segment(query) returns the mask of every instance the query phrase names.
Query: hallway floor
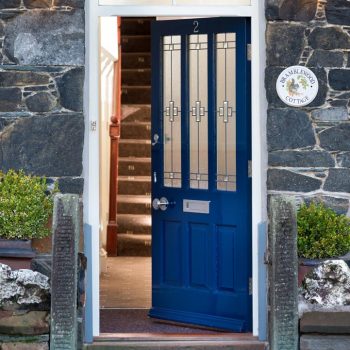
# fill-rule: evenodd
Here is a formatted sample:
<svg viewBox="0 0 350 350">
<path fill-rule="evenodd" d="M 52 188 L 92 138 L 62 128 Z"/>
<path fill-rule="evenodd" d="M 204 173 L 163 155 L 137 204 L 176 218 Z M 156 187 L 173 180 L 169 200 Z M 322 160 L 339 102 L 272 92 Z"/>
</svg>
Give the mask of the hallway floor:
<svg viewBox="0 0 350 350">
<path fill-rule="evenodd" d="M 102 273 L 100 279 L 100 305 L 101 309 L 106 308 L 119 308 L 136 309 L 140 308 L 149 309 L 151 306 L 151 257 L 111 257 L 106 259 L 106 269 Z"/>
<path fill-rule="evenodd" d="M 106 270 L 101 274 L 100 281 L 100 313 L 101 333 L 146 333 L 169 334 L 218 334 L 223 333 L 218 331 L 191 327 L 175 324 L 159 322 L 148 317 L 148 311 L 151 306 L 151 257 L 112 257 L 106 259 Z"/>
</svg>

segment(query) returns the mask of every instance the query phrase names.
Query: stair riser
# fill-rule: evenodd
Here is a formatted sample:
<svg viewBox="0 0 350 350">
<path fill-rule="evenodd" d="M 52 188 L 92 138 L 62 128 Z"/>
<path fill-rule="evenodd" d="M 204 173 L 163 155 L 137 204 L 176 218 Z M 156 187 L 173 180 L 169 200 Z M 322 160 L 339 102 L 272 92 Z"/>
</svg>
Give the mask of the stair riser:
<svg viewBox="0 0 350 350">
<path fill-rule="evenodd" d="M 122 202 L 118 202 L 117 207 L 117 212 L 120 214 L 139 214 L 150 215 L 151 213 L 151 203 L 140 203 Z"/>
<path fill-rule="evenodd" d="M 151 157 L 151 148 L 149 144 L 126 143 L 120 142 L 119 145 L 119 156 L 122 157 Z"/>
<path fill-rule="evenodd" d="M 185 346 L 185 344 L 170 342 L 168 340 L 167 345 L 162 345 L 162 342 L 148 346 L 144 344 L 136 345 L 129 345 L 126 343 L 122 344 L 118 343 L 106 345 L 94 344 L 87 347 L 86 349 L 103 350 L 112 349 L 135 350 L 178 350 L 182 349 L 191 350 L 265 350 L 268 348 L 263 344 L 259 344 L 255 343 L 251 344 L 229 344 L 225 345 L 221 344 L 212 345 L 208 344 L 203 344 L 195 345 L 197 344 L 189 345 L 187 342 Z M 282 348 L 277 350 L 283 350 Z"/>
<path fill-rule="evenodd" d="M 122 104 L 150 104 L 151 102 L 151 88 L 149 87 L 122 87 L 122 97 L 121 95 Z"/>
<path fill-rule="evenodd" d="M 121 138 L 124 139 L 139 139 L 150 140 L 151 136 L 151 124 L 143 124 L 123 125 L 123 123 L 122 122 L 121 129 Z"/>
<path fill-rule="evenodd" d="M 136 235 L 139 234 L 145 235 L 143 234 L 151 235 L 151 227 L 149 226 L 135 225 L 124 223 L 119 223 L 117 219 L 118 225 L 118 232 L 123 233 L 132 233 Z"/>
<path fill-rule="evenodd" d="M 117 254 L 119 256 L 137 256 L 150 257 L 152 248 L 151 247 L 151 243 L 148 241 L 143 240 L 141 241 L 133 241 L 120 237 L 118 237 Z"/>
<path fill-rule="evenodd" d="M 131 105 L 131 106 L 127 105 L 123 105 L 125 106 L 122 106 L 122 122 L 150 122 L 151 120 L 151 107 L 149 106 L 143 106 L 139 107 Z"/>
<path fill-rule="evenodd" d="M 151 183 L 149 182 L 135 182 L 119 180 L 118 183 L 118 192 L 119 194 L 138 195 L 150 195 L 151 191 Z"/>
<path fill-rule="evenodd" d="M 147 69 L 151 68 L 151 55 L 147 53 L 125 53 L 123 54 L 122 55 L 122 69 Z"/>
<path fill-rule="evenodd" d="M 151 172 L 151 163 L 150 161 L 146 163 L 145 162 L 127 161 L 122 161 L 124 162 L 119 162 L 118 171 L 119 171 L 119 175 L 123 176 L 150 176 Z"/>
<path fill-rule="evenodd" d="M 121 28 L 121 34 L 124 35 L 150 35 L 151 30 L 151 20 L 149 19 L 122 19 Z"/>
<path fill-rule="evenodd" d="M 123 36 L 121 42 L 122 47 L 122 51 L 123 53 L 134 52 L 150 52 L 151 48 L 151 43 L 150 36 Z"/>
<path fill-rule="evenodd" d="M 133 86 L 138 86 L 151 85 L 151 71 L 149 70 L 138 69 L 135 69 L 131 70 L 122 70 L 122 75 L 121 73 L 122 81 L 122 85 Z"/>
</svg>

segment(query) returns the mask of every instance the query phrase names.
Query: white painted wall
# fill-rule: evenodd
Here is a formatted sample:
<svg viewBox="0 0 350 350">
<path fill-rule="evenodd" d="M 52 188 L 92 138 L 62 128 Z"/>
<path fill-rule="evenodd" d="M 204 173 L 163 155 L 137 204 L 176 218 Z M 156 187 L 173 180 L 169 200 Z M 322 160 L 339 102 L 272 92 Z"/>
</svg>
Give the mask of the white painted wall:
<svg viewBox="0 0 350 350">
<path fill-rule="evenodd" d="M 100 17 L 100 45 L 99 49 L 100 57 L 100 111 L 99 126 L 100 148 L 100 196 L 99 200 L 100 206 L 100 246 L 106 247 L 106 239 L 108 218 L 109 206 L 109 181 L 110 159 L 110 142 L 109 131 L 110 119 L 113 114 L 115 101 L 113 94 L 114 76 L 114 67 L 115 63 L 118 59 L 118 30 L 116 17 Z"/>
<path fill-rule="evenodd" d="M 233 6 L 241 5 L 250 6 L 251 4 L 251 0 L 99 0 L 99 5 L 184 5 L 191 6 L 195 5 L 210 6 L 214 5 L 217 6 L 226 6 L 224 5 Z"/>
</svg>

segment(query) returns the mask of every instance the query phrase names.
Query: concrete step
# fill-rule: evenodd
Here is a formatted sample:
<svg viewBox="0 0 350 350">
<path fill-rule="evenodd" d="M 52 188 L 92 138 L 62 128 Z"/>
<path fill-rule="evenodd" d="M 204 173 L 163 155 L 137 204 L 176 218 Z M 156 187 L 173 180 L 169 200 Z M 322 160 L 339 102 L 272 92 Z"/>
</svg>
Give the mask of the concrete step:
<svg viewBox="0 0 350 350">
<path fill-rule="evenodd" d="M 151 257 L 151 235 L 137 234 L 118 234 L 117 255 L 120 256 L 134 256 Z"/>
<path fill-rule="evenodd" d="M 124 85 L 126 86 L 122 86 L 122 92 L 121 96 L 122 104 L 150 104 L 151 102 L 151 87 L 149 86 L 130 86 Z"/>
<path fill-rule="evenodd" d="M 124 233 L 129 234 L 135 234 L 133 235 L 142 234 L 151 235 L 151 216 L 149 215 L 122 214 L 121 214 L 120 213 L 117 217 L 118 232 L 122 234 Z"/>
<path fill-rule="evenodd" d="M 124 139 L 120 139 L 119 146 L 119 156 L 122 157 L 131 157 L 129 156 L 136 157 L 147 158 L 151 157 L 151 141 L 149 140 Z"/>
<path fill-rule="evenodd" d="M 117 213 L 120 214 L 134 214 L 151 215 L 151 197 L 149 196 L 145 196 L 123 195 L 118 195 L 117 208 Z"/>
<path fill-rule="evenodd" d="M 346 350 L 350 349 L 350 336 L 346 335 L 324 335 L 316 334 L 314 335 L 302 335 L 300 339 L 300 350 Z"/>
<path fill-rule="evenodd" d="M 145 176 L 137 176 L 133 177 L 123 176 L 119 176 L 118 179 L 118 194 L 133 195 L 150 195 L 151 193 L 151 177 Z"/>
<path fill-rule="evenodd" d="M 121 75 L 122 81 L 122 86 L 150 86 L 151 84 L 151 69 L 131 68 L 127 68 L 129 69 L 122 69 Z"/>
<path fill-rule="evenodd" d="M 139 139 L 150 140 L 151 138 L 151 123 L 149 122 L 127 122 L 123 121 L 121 125 L 121 138 L 124 139 Z"/>
<path fill-rule="evenodd" d="M 133 52 L 150 52 L 151 50 L 151 36 L 149 35 L 123 35 L 121 39 L 121 45 L 122 53 Z"/>
<path fill-rule="evenodd" d="M 139 18 L 129 18 L 123 17 L 121 23 L 121 34 L 124 35 L 150 35 L 151 33 L 151 22 L 153 18 L 149 17 Z"/>
<path fill-rule="evenodd" d="M 150 176 L 151 174 L 151 158 L 130 157 L 122 158 L 124 157 L 119 157 L 118 171 L 120 176 Z"/>
<path fill-rule="evenodd" d="M 129 104 L 125 104 L 123 105 L 122 106 L 122 123 L 125 122 L 150 122 L 151 120 L 151 106 L 148 104 L 135 104 L 127 105 Z"/>
<path fill-rule="evenodd" d="M 121 60 L 122 65 L 122 69 L 128 69 L 133 68 L 140 69 L 138 68 L 145 69 L 150 69 L 151 67 L 151 54 L 149 53 L 122 53 L 122 62 Z"/>
</svg>

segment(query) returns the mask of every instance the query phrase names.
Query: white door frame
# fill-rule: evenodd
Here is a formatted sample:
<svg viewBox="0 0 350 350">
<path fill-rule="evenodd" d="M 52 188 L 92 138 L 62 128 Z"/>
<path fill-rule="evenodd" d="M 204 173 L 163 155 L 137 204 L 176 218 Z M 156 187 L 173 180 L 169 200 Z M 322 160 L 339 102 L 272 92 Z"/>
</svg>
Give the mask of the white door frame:
<svg viewBox="0 0 350 350">
<path fill-rule="evenodd" d="M 266 113 L 267 107 L 264 84 L 265 58 L 265 30 L 264 1 L 258 0 L 252 0 L 252 6 L 135 6 L 98 6 L 98 0 L 87 0 L 86 5 L 86 61 L 84 101 L 85 121 L 84 166 L 84 225 L 90 228 L 92 234 L 86 235 L 86 244 L 93 251 L 89 255 L 91 271 L 88 271 L 87 275 L 93 288 L 87 290 L 88 304 L 93 306 L 86 320 L 88 328 L 92 330 L 92 336 L 99 336 L 100 332 L 99 317 L 99 161 L 99 50 L 99 17 L 106 16 L 206 16 L 251 17 L 252 35 L 252 258 L 253 280 L 253 335 L 258 336 L 265 330 L 259 330 L 259 319 L 266 317 L 259 306 L 265 302 L 261 299 L 266 298 L 266 287 L 259 285 L 259 274 L 262 268 L 262 261 L 259 257 L 259 225 L 266 220 L 266 170 L 267 166 L 266 127 Z"/>
</svg>

